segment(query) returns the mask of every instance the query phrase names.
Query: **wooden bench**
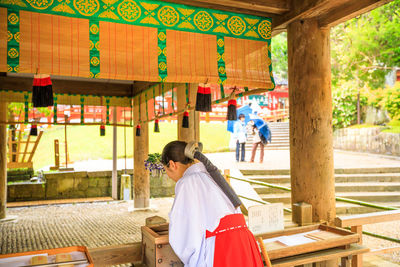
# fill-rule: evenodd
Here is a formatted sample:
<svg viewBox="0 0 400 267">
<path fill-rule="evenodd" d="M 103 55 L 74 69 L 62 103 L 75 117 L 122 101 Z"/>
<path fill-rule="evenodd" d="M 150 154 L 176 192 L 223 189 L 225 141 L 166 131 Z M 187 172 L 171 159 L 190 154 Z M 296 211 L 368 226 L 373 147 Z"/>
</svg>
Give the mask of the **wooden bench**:
<svg viewBox="0 0 400 267">
<path fill-rule="evenodd" d="M 346 227 L 350 227 L 352 232 L 359 233 L 361 238 L 359 244 L 362 244 L 362 226 L 368 224 L 372 224 L 391 221 L 400 220 L 400 210 L 394 210 L 390 211 L 377 212 L 371 213 L 337 217 L 335 221 L 336 226 L 344 228 Z M 352 259 L 352 267 L 362 267 L 362 254 L 358 254 L 360 255 L 355 255 Z"/>
</svg>

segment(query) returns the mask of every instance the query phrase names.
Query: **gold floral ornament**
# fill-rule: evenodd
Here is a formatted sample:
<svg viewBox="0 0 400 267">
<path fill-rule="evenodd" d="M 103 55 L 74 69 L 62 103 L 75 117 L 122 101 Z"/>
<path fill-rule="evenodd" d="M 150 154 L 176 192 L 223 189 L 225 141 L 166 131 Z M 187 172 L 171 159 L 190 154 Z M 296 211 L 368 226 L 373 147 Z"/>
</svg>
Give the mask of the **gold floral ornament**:
<svg viewBox="0 0 400 267">
<path fill-rule="evenodd" d="M 42 10 L 45 9 L 46 9 L 53 4 L 53 0 L 27 0 L 27 1 L 33 8 Z"/>
<path fill-rule="evenodd" d="M 94 44 L 90 39 L 89 44 L 89 50 L 92 50 L 94 48 Z"/>
<path fill-rule="evenodd" d="M 240 17 L 236 16 L 232 16 L 228 21 L 228 27 L 232 34 L 236 35 L 240 35 L 244 32 L 246 28 L 246 24 L 245 23 Z"/>
<path fill-rule="evenodd" d="M 14 67 L 14 71 L 17 72 L 19 72 L 19 65 L 18 65 Z"/>
<path fill-rule="evenodd" d="M 12 24 L 14 25 L 18 23 L 19 22 L 19 18 L 15 13 L 11 13 L 8 17 L 8 21 Z"/>
<path fill-rule="evenodd" d="M 219 47 L 223 47 L 224 45 L 224 40 L 222 39 L 218 39 L 217 44 Z"/>
<path fill-rule="evenodd" d="M 225 74 L 225 68 L 221 66 L 218 68 L 218 72 L 221 74 Z"/>
<path fill-rule="evenodd" d="M 91 16 L 96 13 L 99 9 L 100 5 L 98 1 L 96 0 L 74 0 L 73 2 L 74 6 L 78 11 L 81 14 L 85 16 Z"/>
<path fill-rule="evenodd" d="M 167 67 L 166 63 L 164 62 L 160 62 L 159 67 L 160 70 L 165 71 Z"/>
<path fill-rule="evenodd" d="M 8 51 L 8 55 L 10 58 L 14 58 L 13 59 L 18 57 L 19 55 L 18 51 L 14 48 L 12 48 Z"/>
<path fill-rule="evenodd" d="M 271 22 L 266 20 L 263 20 L 258 26 L 258 32 L 262 37 L 262 38 L 266 39 L 270 39 L 271 37 Z"/>
<path fill-rule="evenodd" d="M 13 70 L 13 68 L 9 65 L 7 65 L 7 72 L 12 72 Z"/>
<path fill-rule="evenodd" d="M 163 42 L 165 39 L 166 41 L 166 34 L 163 32 L 159 32 L 158 37 L 159 40 Z"/>
<path fill-rule="evenodd" d="M 124 1 L 118 5 L 118 13 L 123 19 L 127 21 L 132 22 L 138 19 L 141 15 L 141 9 L 137 4 L 135 1 L 130 0 L 126 0 Z"/>
<path fill-rule="evenodd" d="M 99 27 L 95 24 L 91 24 L 93 25 L 89 27 L 91 28 L 89 29 L 91 33 L 95 35 L 98 34 L 99 30 Z"/>
<path fill-rule="evenodd" d="M 213 26 L 213 22 L 214 23 L 212 18 L 207 12 L 203 11 L 199 11 L 194 17 L 194 22 L 198 29 L 202 31 L 207 31 Z"/>
<path fill-rule="evenodd" d="M 171 27 L 175 25 L 179 22 L 179 15 L 176 10 L 172 7 L 168 6 L 163 6 L 158 12 L 158 17 L 161 22 L 166 26 Z"/>
<path fill-rule="evenodd" d="M 99 57 L 92 57 L 90 61 L 93 66 L 98 66 L 100 63 L 99 59 L 97 58 Z"/>
<path fill-rule="evenodd" d="M 7 31 L 7 41 L 10 42 L 13 38 L 13 34 L 9 31 Z"/>
<path fill-rule="evenodd" d="M 218 32 L 227 34 L 229 33 L 227 29 L 225 28 L 226 24 L 225 20 L 229 17 L 229 16 L 225 14 L 213 13 L 214 16 L 217 20 L 216 25 L 218 26 L 212 31 L 214 32 Z"/>
<path fill-rule="evenodd" d="M 17 40 L 15 41 L 19 43 L 20 39 L 20 32 L 18 32 L 14 34 L 14 39 Z"/>
<path fill-rule="evenodd" d="M 196 11 L 193 9 L 176 8 L 178 9 L 178 11 L 183 15 L 180 17 L 182 22 L 178 25 L 178 28 L 183 28 L 190 29 L 194 30 L 196 28 L 192 25 L 191 20 L 192 20 L 190 16 Z"/>
</svg>

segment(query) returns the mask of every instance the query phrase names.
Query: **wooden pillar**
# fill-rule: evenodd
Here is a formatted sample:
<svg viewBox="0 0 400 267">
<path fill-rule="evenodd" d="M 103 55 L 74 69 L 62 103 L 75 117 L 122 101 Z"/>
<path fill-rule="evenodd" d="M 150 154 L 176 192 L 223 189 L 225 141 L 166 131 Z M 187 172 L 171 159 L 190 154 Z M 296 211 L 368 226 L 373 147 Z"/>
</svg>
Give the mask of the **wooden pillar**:
<svg viewBox="0 0 400 267">
<path fill-rule="evenodd" d="M 292 203 L 305 202 L 313 206 L 313 222 L 326 221 L 332 224 L 336 215 L 332 136 L 332 108 L 331 85 L 330 42 L 330 29 L 320 29 L 317 20 L 293 21 L 288 27 L 288 50 L 290 117 L 290 164 L 292 196 Z"/>
<path fill-rule="evenodd" d="M 140 123 L 141 129 L 141 136 L 136 136 L 136 126 L 138 122 L 139 116 L 139 99 L 135 97 L 134 110 L 135 120 L 135 124 L 133 136 L 134 136 L 134 178 L 133 176 L 134 184 L 134 208 L 149 208 L 150 192 L 150 183 L 149 172 L 145 168 L 144 161 L 147 159 L 149 151 L 149 136 L 148 123 Z M 146 118 L 146 107 L 142 96 L 141 111 L 141 119 L 143 122 Z"/>
<path fill-rule="evenodd" d="M 200 140 L 200 119 L 199 112 L 192 110 L 189 113 L 189 128 L 182 128 L 183 114 L 178 115 L 178 121 L 177 130 L 178 140 L 184 141 L 188 142 L 193 140 L 198 141 Z M 178 84 L 177 87 L 177 100 L 178 110 L 185 108 L 186 104 L 186 84 Z M 189 99 L 191 106 L 195 105 L 197 90 L 197 84 L 189 84 Z"/>
<path fill-rule="evenodd" d="M 113 128 L 113 160 L 112 179 L 112 198 L 115 200 L 119 199 L 118 198 L 118 191 L 117 193 L 118 187 L 118 183 L 117 164 L 117 159 L 118 161 L 117 154 L 117 126 L 114 125 Z M 117 123 L 117 107 L 113 107 L 113 123 Z"/>
<path fill-rule="evenodd" d="M 6 216 L 7 188 L 7 153 L 7 124 L 0 124 L 0 219 L 4 219 Z M 0 102 L 0 121 L 3 122 L 7 121 L 7 102 Z"/>
</svg>

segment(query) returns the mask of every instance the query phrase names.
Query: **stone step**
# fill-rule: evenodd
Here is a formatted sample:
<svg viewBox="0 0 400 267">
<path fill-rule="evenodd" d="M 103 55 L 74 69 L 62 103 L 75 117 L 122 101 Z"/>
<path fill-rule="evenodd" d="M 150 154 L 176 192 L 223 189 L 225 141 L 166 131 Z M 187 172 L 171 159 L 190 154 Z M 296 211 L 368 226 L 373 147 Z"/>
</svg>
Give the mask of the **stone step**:
<svg viewBox="0 0 400 267">
<path fill-rule="evenodd" d="M 389 173 L 400 173 L 400 167 L 383 167 L 379 168 L 336 168 L 335 170 L 335 174 L 368 174 Z M 243 169 L 239 171 L 241 171 L 243 175 L 285 175 L 289 174 L 289 170 L 287 169 L 277 169 L 273 170 L 269 169 L 260 169 L 256 170 L 252 169 Z"/>
<path fill-rule="evenodd" d="M 400 205 L 400 192 L 339 192 L 335 194 L 337 197 L 341 197 L 368 202 L 398 202 Z M 289 191 L 288 193 L 264 194 L 260 195 L 263 200 L 269 202 L 274 203 L 279 202 L 286 203 L 290 203 L 291 199 L 291 195 Z"/>
<path fill-rule="evenodd" d="M 368 182 L 364 183 L 335 183 L 335 192 L 339 193 L 340 192 L 400 192 L 400 182 L 384 182 L 380 183 L 374 182 Z M 253 187 L 259 195 L 260 194 L 280 193 L 285 192 L 280 189 L 273 188 L 260 185 L 253 185 Z M 279 185 L 290 188 L 291 185 L 289 183 L 279 184 Z"/>
<path fill-rule="evenodd" d="M 347 182 L 349 183 L 374 182 L 400 182 L 400 173 L 378 173 L 374 174 L 335 174 L 335 183 L 343 183 Z M 255 176 L 245 176 L 245 178 L 252 179 L 269 183 L 276 183 L 280 184 L 285 183 L 290 184 L 290 175 L 257 175 Z"/>
</svg>

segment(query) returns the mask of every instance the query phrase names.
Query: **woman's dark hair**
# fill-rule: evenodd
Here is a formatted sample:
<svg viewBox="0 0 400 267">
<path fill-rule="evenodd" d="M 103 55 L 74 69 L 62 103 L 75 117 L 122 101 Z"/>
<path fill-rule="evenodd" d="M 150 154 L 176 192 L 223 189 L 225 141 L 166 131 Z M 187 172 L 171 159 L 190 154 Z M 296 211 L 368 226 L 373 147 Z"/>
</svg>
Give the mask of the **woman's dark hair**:
<svg viewBox="0 0 400 267">
<path fill-rule="evenodd" d="M 161 163 L 165 165 L 167 165 L 171 159 L 174 162 L 179 162 L 183 164 L 188 164 L 193 162 L 193 160 L 189 158 L 184 155 L 184 151 L 187 144 L 186 142 L 182 141 L 172 141 L 165 146 L 162 153 L 161 159 Z"/>
<path fill-rule="evenodd" d="M 245 115 L 244 114 L 240 114 L 239 117 L 239 119 L 244 118 L 245 118 Z"/>
</svg>

